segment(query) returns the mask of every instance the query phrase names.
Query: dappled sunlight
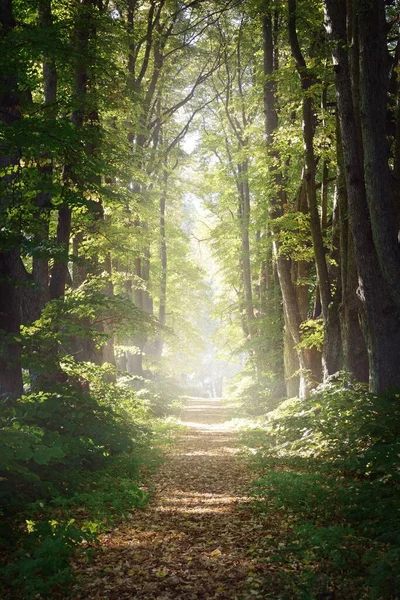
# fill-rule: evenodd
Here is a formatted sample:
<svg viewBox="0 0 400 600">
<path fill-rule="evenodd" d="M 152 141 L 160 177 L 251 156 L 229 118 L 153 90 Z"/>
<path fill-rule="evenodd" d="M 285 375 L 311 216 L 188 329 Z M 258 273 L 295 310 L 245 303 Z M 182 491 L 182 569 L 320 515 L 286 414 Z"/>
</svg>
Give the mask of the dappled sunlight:
<svg viewBox="0 0 400 600">
<path fill-rule="evenodd" d="M 156 511 L 165 513 L 166 512 L 178 512 L 187 514 L 196 513 L 212 513 L 229 512 L 229 508 L 225 505 L 225 506 L 219 505 L 221 506 L 211 508 L 206 506 L 200 506 L 198 505 L 194 507 L 184 506 L 178 506 L 174 505 L 173 507 L 164 506 L 156 508 Z"/>
<path fill-rule="evenodd" d="M 245 509 L 251 500 L 245 493 L 252 476 L 236 458 L 238 434 L 227 419 L 219 399 L 188 399 L 183 421 L 187 428 L 180 435 L 173 452 L 154 480 L 155 496 L 145 510 L 136 510 L 120 527 L 101 537 L 102 551 L 90 568 L 92 579 L 88 581 L 83 595 L 78 594 L 75 598 L 99 600 L 158 599 L 233 598 L 245 592 L 247 578 L 255 572 L 261 573 L 270 567 L 259 561 L 252 549 L 266 524 Z M 104 585 L 104 564 L 116 565 L 107 575 L 108 588 L 101 590 L 100 581 Z"/>
</svg>

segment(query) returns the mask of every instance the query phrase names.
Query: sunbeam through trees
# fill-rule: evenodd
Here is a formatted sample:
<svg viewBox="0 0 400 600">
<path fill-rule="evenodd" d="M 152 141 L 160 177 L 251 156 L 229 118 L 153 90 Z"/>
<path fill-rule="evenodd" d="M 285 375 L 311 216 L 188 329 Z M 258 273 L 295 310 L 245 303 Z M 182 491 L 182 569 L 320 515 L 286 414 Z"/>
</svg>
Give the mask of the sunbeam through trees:
<svg viewBox="0 0 400 600">
<path fill-rule="evenodd" d="M 398 489 L 400 469 L 400 0 L 0 0 L 0 486 L 1 596 L 8 599 L 108 598 L 181 599 L 223 598 L 397 600 L 400 596 L 400 549 Z"/>
</svg>

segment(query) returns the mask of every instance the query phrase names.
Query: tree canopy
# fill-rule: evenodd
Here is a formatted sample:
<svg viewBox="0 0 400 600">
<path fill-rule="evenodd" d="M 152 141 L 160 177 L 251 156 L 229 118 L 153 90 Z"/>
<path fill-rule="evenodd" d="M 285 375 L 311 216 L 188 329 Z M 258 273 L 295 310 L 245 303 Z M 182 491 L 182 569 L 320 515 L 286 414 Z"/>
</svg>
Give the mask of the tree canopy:
<svg viewBox="0 0 400 600">
<path fill-rule="evenodd" d="M 400 48 L 398 0 L 93 0 L 2 0 L 0 14 L 0 386 L 5 458 L 0 475 L 6 482 L 5 505 L 21 486 L 21 504 L 26 502 L 31 479 L 36 481 L 34 499 L 41 498 L 41 480 L 51 467 L 101 462 L 129 446 L 142 435 L 140 421 L 144 414 L 168 414 L 175 399 L 186 393 L 235 395 L 249 413 L 263 415 L 293 396 L 306 403 L 317 386 L 346 376 L 373 394 L 394 394 L 400 387 Z"/>
</svg>

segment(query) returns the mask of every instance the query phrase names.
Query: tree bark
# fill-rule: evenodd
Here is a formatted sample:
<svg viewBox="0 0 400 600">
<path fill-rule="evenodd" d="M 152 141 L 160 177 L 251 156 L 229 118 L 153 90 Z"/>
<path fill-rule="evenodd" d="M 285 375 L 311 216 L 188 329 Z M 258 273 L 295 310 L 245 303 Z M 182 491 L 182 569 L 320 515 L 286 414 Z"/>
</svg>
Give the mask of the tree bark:
<svg viewBox="0 0 400 600">
<path fill-rule="evenodd" d="M 311 99 L 309 91 L 314 82 L 313 78 L 308 69 L 299 45 L 296 28 L 296 0 L 288 0 L 288 27 L 291 50 L 300 79 L 303 93 L 302 105 L 303 119 L 303 135 L 305 151 L 305 162 L 306 168 L 305 177 L 307 184 L 307 195 L 309 210 L 311 232 L 320 294 L 322 313 L 325 324 L 328 319 L 329 306 L 331 299 L 330 283 L 321 228 L 321 223 L 318 210 L 316 179 L 316 159 L 314 149 L 314 138 L 315 122 L 312 97 Z"/>
<path fill-rule="evenodd" d="M 375 0 L 371 2 L 356 0 L 359 30 L 360 56 L 360 106 L 362 137 L 364 156 L 364 171 L 365 187 L 374 244 L 381 270 L 391 291 L 392 296 L 400 309 L 400 250 L 397 235 L 388 162 L 388 142 L 386 137 L 387 95 L 389 80 L 389 68 L 384 0 Z"/>
<path fill-rule="evenodd" d="M 77 106 L 71 116 L 71 122 L 78 131 L 83 127 L 86 113 L 85 102 L 88 84 L 88 48 L 91 29 L 91 20 L 94 0 L 82 0 L 77 11 L 75 26 L 75 58 L 74 81 L 74 94 Z M 69 278 L 68 259 L 72 217 L 72 204 L 66 197 L 59 211 L 57 233 L 57 243 L 61 257 L 55 260 L 51 275 L 50 288 L 51 299 L 56 299 L 63 295 Z M 64 185 L 64 194 L 67 195 L 71 186 L 80 187 L 79 178 L 76 173 L 75 164 L 69 159 L 64 167 L 63 179 Z"/>
<path fill-rule="evenodd" d="M 168 188 L 168 172 L 165 166 L 163 174 L 163 186 L 162 193 L 159 204 L 159 220 L 160 242 L 160 257 L 161 271 L 160 290 L 159 313 L 158 318 L 161 326 L 165 326 L 166 322 L 167 289 L 167 265 L 168 261 L 166 235 L 165 221 L 166 219 L 166 204 Z M 161 336 L 156 342 L 156 346 L 155 353 L 157 358 L 160 359 L 162 355 L 163 347 L 163 335 L 161 331 Z"/>
<path fill-rule="evenodd" d="M 1 337 L 0 360 L 0 395 L 4 398 L 15 398 L 20 396 L 23 392 L 21 357 L 21 345 L 19 339 L 21 320 L 21 281 L 19 281 L 20 269 L 20 231 L 16 230 L 10 235 L 1 234 L 0 255 L 0 333 Z M 16 77 L 9 75 L 0 75 L 0 123 L 6 129 L 20 119 L 21 113 L 18 86 Z M 19 200 L 15 186 L 19 171 L 12 170 L 10 174 L 3 175 L 0 179 L 0 213 L 5 230 L 10 229 L 9 208 L 15 209 L 15 205 Z M 15 26 L 13 11 L 12 0 L 4 0 L 0 6 L 0 38 L 5 42 Z M 8 148 L 6 143 L 1 143 L 0 148 L 0 168 L 18 167 L 19 159 L 18 153 Z"/>
<path fill-rule="evenodd" d="M 400 373 L 398 367 L 400 360 L 400 313 L 395 300 L 396 290 L 392 299 L 392 291 L 387 284 L 388 273 L 384 276 L 375 246 L 368 207 L 364 175 L 364 163 L 358 131 L 352 92 L 352 85 L 347 47 L 345 3 L 334 0 L 325 0 L 327 31 L 332 41 L 339 121 L 340 123 L 350 222 L 354 244 L 354 250 L 359 278 L 358 294 L 364 308 L 364 333 L 368 348 L 370 389 L 374 392 L 382 392 L 400 384 Z M 368 142 L 366 149 L 374 157 L 373 142 Z M 378 216 L 379 224 L 387 218 L 387 214 Z M 367 126 L 364 132 L 369 131 L 369 135 L 375 135 L 374 131 Z M 366 170 L 368 177 L 372 176 L 369 165 Z M 382 211 L 386 212 L 385 206 L 381 206 Z M 381 197 L 378 193 L 378 207 Z"/>
<path fill-rule="evenodd" d="M 0 275 L 1 279 L 0 294 L 0 329 L 1 337 L 0 362 L 0 397 L 5 398 L 11 397 L 16 398 L 20 396 L 23 392 L 22 372 L 21 363 L 21 345 L 19 340 L 20 328 L 20 295 L 18 291 L 18 279 L 15 274 L 18 274 L 20 258 L 19 253 L 19 249 L 16 248 L 5 252 L 0 251 Z"/>
<path fill-rule="evenodd" d="M 353 240 L 349 222 L 347 192 L 339 122 L 337 122 L 337 166 L 336 189 L 339 217 L 339 241 L 340 255 L 339 259 L 341 280 L 340 288 L 341 296 L 340 314 L 343 357 L 343 369 L 351 373 L 357 381 L 368 382 L 368 359 L 367 348 L 361 326 L 361 312 L 363 308 L 360 300 L 357 295 L 358 281 L 357 268 L 354 255 Z"/>
<path fill-rule="evenodd" d="M 49 153 L 43 152 L 39 160 L 38 171 L 42 189 L 36 198 L 38 222 L 38 231 L 35 236 L 37 244 L 48 242 L 49 236 L 50 214 L 52 209 L 50 188 L 53 182 L 53 160 Z M 39 318 L 41 312 L 46 303 L 50 299 L 49 282 L 49 255 L 41 254 L 33 256 L 32 273 L 33 280 L 36 285 L 36 294 L 35 310 L 31 320 Z M 49 116 L 55 118 L 55 105 L 57 98 L 57 73 L 55 59 L 49 52 L 44 52 L 43 59 L 44 105 Z M 39 0 L 39 17 L 40 27 L 44 35 L 49 35 L 53 21 L 51 0 Z"/>
<path fill-rule="evenodd" d="M 314 384 L 312 380 L 313 366 L 309 352 L 299 346 L 300 340 L 300 326 L 302 321 L 297 290 L 292 278 L 292 262 L 281 254 L 278 240 L 274 236 L 273 241 L 273 247 L 282 297 L 285 321 L 285 362 L 287 389 L 288 395 L 293 395 L 293 382 L 298 380 L 299 386 L 297 392 L 300 398 L 306 398 Z M 268 13 L 263 16 L 264 74 L 267 78 L 264 87 L 264 104 L 267 145 L 272 159 L 275 163 L 280 157 L 272 150 L 273 135 L 278 126 L 278 118 L 275 106 L 275 84 L 273 77 L 276 66 L 273 29 L 272 15 Z M 286 202 L 282 184 L 282 175 L 276 167 L 269 167 L 277 191 L 270 200 L 270 216 L 272 220 L 283 215 L 283 206 Z M 294 365 L 293 354 L 293 348 L 297 354 L 298 372 L 293 379 L 294 373 L 287 373 L 288 365 Z"/>
</svg>

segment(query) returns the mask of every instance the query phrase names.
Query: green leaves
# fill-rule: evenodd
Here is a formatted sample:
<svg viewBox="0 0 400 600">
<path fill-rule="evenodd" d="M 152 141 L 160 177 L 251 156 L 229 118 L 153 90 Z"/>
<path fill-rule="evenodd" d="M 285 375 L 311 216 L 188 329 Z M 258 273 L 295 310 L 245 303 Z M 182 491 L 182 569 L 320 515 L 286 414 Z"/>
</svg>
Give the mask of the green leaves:
<svg viewBox="0 0 400 600">
<path fill-rule="evenodd" d="M 33 453 L 33 459 L 37 465 L 47 465 L 53 459 L 61 459 L 65 457 L 65 453 L 60 446 L 56 446 L 50 447 L 42 446 L 44 447 L 37 447 Z"/>
<path fill-rule="evenodd" d="M 337 596 L 357 599 L 362 596 L 374 598 L 395 598 L 400 590 L 400 581 L 394 563 L 398 560 L 400 543 L 398 517 L 399 453 L 400 409 L 396 393 L 377 396 L 367 392 L 365 386 L 355 384 L 343 373 L 328 384 L 319 388 L 307 401 L 288 400 L 268 416 L 257 430 L 243 436 L 258 477 L 251 487 L 255 510 L 265 513 L 267 520 L 278 517 L 291 525 L 288 537 L 283 544 L 265 539 L 261 542 L 267 559 L 279 566 L 279 587 L 290 597 L 319 598 L 333 590 Z"/>
</svg>

